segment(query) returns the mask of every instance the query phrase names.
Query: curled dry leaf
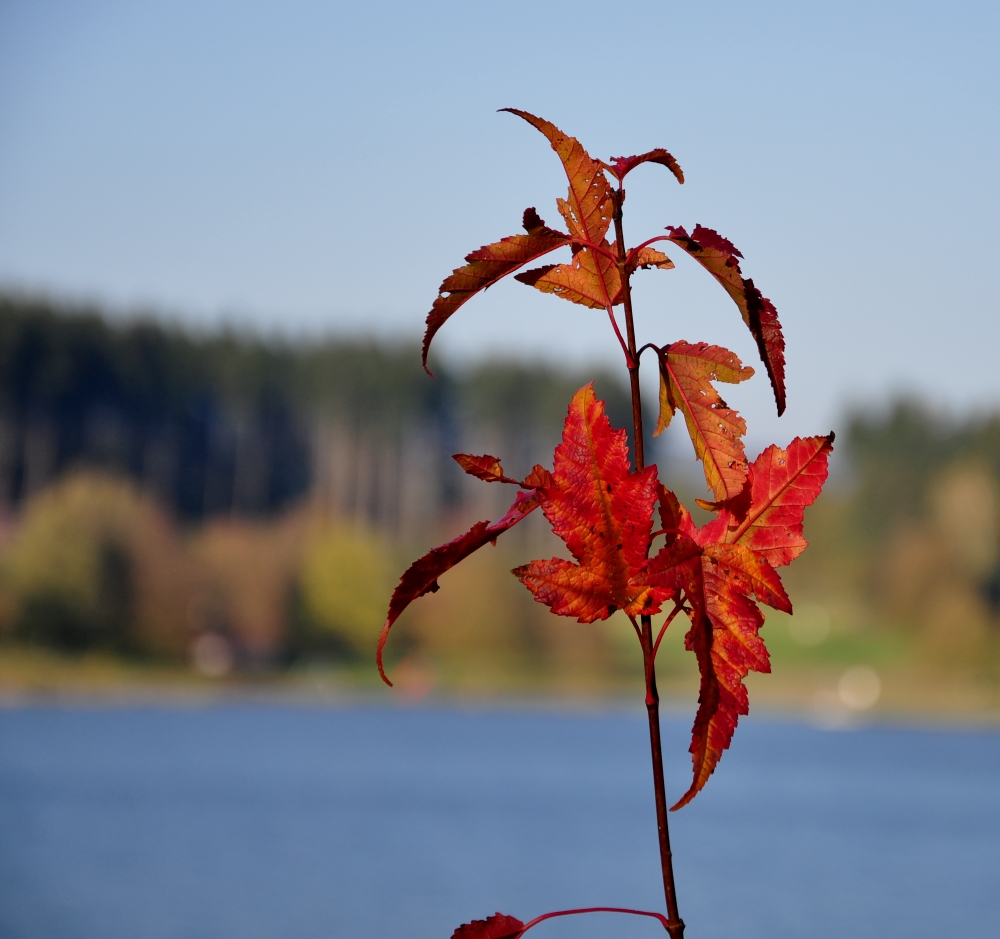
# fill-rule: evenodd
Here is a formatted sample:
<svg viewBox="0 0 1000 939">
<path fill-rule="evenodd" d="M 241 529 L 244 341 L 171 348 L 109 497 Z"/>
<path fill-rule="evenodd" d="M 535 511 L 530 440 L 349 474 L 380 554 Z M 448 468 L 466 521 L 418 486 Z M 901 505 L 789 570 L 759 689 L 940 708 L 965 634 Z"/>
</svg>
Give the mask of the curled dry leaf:
<svg viewBox="0 0 1000 939">
<path fill-rule="evenodd" d="M 517 484 L 517 481 L 504 475 L 500 460 L 491 455 L 476 456 L 462 453 L 453 455 L 453 459 L 457 462 L 466 473 L 487 482 L 503 482 Z"/>
<path fill-rule="evenodd" d="M 784 340 L 776 309 L 770 300 L 764 297 L 750 279 L 743 278 L 739 262 L 742 255 L 731 243 L 713 230 L 697 225 L 690 236 L 682 227 L 668 226 L 669 240 L 678 245 L 709 271 L 724 288 L 737 305 L 745 323 L 752 333 L 772 385 L 779 415 L 784 412 L 786 400 L 784 381 Z"/>
<path fill-rule="evenodd" d="M 742 437 L 746 430 L 746 424 L 736 411 L 729 408 L 715 389 L 713 381 L 738 383 L 749 379 L 754 373 L 752 368 L 744 366 L 735 354 L 721 347 L 699 343 L 694 345 L 680 340 L 660 350 L 660 403 L 659 420 L 653 435 L 660 434 L 670 423 L 675 410 L 681 410 L 698 459 L 702 460 L 707 484 L 718 500 L 726 500 L 737 496 L 745 486 L 747 465 Z"/>
<path fill-rule="evenodd" d="M 621 182 L 628 173 L 637 166 L 649 162 L 656 163 L 664 166 L 670 170 L 680 184 L 684 183 L 684 174 L 676 160 L 668 151 L 662 148 L 658 148 L 639 155 L 612 158 L 610 164 L 606 164 L 609 171 Z"/>
<path fill-rule="evenodd" d="M 520 939 L 524 931 L 525 924 L 513 917 L 498 912 L 484 920 L 475 920 L 458 928 L 452 935 L 451 939 Z"/>
</svg>

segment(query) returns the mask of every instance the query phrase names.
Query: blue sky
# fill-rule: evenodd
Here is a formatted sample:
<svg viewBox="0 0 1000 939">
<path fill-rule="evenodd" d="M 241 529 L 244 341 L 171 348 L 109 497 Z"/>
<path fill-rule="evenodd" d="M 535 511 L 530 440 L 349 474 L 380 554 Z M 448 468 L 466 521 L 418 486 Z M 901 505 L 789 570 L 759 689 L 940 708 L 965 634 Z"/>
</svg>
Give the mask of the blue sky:
<svg viewBox="0 0 1000 939">
<path fill-rule="evenodd" d="M 123 312 L 142 307 L 207 327 L 225 320 L 291 336 L 346 330 L 415 337 L 442 278 L 474 247 L 518 230 L 521 211 L 532 205 L 552 224 L 566 184 L 555 156 L 533 128 L 496 109 L 510 105 L 544 115 L 603 157 L 667 146 L 689 178 L 682 188 L 660 167 L 642 167 L 629 178 L 625 235 L 637 242 L 673 224 L 714 226 L 743 250 L 745 271 L 778 306 L 788 339 L 789 413 L 776 423 L 765 375 L 725 396 L 749 418 L 752 441 L 829 430 L 847 402 L 876 402 L 903 388 L 918 392 L 939 407 L 957 411 L 1000 407 L 1000 311 L 996 292 L 1000 62 L 1000 5 L 985 3 L 538 3 L 354 3 L 152 0 L 141 2 L 0 2 L 0 285 L 98 301 Z M 510 281 L 468 304 L 439 334 L 440 350 L 455 360 L 498 352 L 577 363 L 619 356 L 603 317 Z M 691 263 L 677 257 L 678 270 L 637 274 L 638 327 L 643 341 L 704 340 L 727 345 L 756 367 L 755 349 L 723 291 Z"/>
</svg>

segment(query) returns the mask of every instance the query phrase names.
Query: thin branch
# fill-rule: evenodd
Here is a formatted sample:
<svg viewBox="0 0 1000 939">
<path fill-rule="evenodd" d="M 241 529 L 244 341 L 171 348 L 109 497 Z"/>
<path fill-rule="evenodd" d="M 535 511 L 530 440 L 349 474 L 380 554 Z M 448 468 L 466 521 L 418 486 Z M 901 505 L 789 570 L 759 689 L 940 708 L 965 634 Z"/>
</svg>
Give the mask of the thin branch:
<svg viewBox="0 0 1000 939">
<path fill-rule="evenodd" d="M 518 935 L 522 936 L 529 929 L 541 922 L 555 917 L 604 912 L 643 916 L 657 919 L 666 930 L 670 929 L 668 920 L 660 913 L 623 908 L 596 907 L 588 908 L 574 909 L 547 913 L 539 916 L 527 923 Z"/>
<path fill-rule="evenodd" d="M 660 643 L 667 629 L 678 613 L 682 611 L 683 605 L 675 600 L 675 608 L 668 616 L 661 627 L 652 648 L 651 657 L 651 663 L 655 661 Z"/>
<path fill-rule="evenodd" d="M 614 330 L 625 356 L 627 366 L 630 370 L 635 367 L 635 362 L 627 344 L 619 329 L 612 307 L 608 306 L 606 310 Z"/>
<path fill-rule="evenodd" d="M 642 635 L 640 627 L 633 616 L 629 614 L 626 614 L 628 617 L 641 643 L 642 639 Z"/>
</svg>

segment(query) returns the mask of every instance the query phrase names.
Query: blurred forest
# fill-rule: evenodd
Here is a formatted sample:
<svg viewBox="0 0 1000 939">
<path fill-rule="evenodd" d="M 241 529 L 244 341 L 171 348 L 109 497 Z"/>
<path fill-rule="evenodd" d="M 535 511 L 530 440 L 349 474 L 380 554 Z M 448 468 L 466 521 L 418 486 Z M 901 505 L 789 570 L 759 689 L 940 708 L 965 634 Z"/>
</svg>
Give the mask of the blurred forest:
<svg viewBox="0 0 1000 939">
<path fill-rule="evenodd" d="M 437 361 L 434 381 L 423 374 L 417 345 L 344 340 L 284 344 L 236 334 L 193 335 L 151 320 L 126 322 L 36 299 L 0 295 L 0 691 L 79 689 L 104 682 L 189 679 L 203 683 L 314 680 L 374 688 L 373 648 L 394 582 L 412 558 L 478 520 L 501 515 L 513 493 L 466 477 L 450 458 L 457 451 L 499 454 L 512 476 L 550 460 L 571 394 L 592 378 L 617 427 L 629 422 L 627 390 L 617 377 L 592 370 L 573 375 L 542 364 L 490 361 L 460 372 Z M 754 679 L 754 693 L 779 704 L 808 705 L 835 718 L 875 706 L 931 713 L 988 713 L 1000 704 L 1000 414 L 946 420 L 915 401 L 899 401 L 884 411 L 848 416 L 839 432 L 833 480 L 805 520 L 810 549 L 784 576 L 797 611 L 793 618 L 771 613 L 764 629 L 777 674 Z M 641 670 L 628 623 L 582 625 L 549 614 L 506 572 L 518 562 L 562 552 L 541 518 L 532 518 L 445 578 L 442 591 L 413 605 L 389 645 L 391 669 L 405 695 L 431 690 L 619 692 L 634 685 Z M 694 462 L 675 458 L 687 444 L 672 430 L 651 445 L 663 478 L 687 500 L 700 495 Z M 688 694 L 697 687 L 693 659 L 682 651 L 683 628 L 675 627 L 661 654 L 664 691 Z"/>
</svg>

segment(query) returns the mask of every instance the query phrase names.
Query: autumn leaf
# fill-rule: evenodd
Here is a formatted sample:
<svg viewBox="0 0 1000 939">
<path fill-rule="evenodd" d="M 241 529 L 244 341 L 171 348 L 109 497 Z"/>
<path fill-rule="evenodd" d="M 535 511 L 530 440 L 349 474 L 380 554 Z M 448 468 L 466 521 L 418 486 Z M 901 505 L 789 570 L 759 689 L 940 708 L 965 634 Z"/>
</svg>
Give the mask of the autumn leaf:
<svg viewBox="0 0 1000 939">
<path fill-rule="evenodd" d="M 817 499 L 828 475 L 828 461 L 834 439 L 833 432 L 827 436 L 795 438 L 785 450 L 774 445 L 765 449 L 749 467 L 751 498 L 749 507 L 742 518 L 728 510 L 704 528 L 705 537 L 746 545 L 776 567 L 788 564 L 805 550 L 807 543 L 803 536 L 804 510 Z"/>
<path fill-rule="evenodd" d="M 654 435 L 659 435 L 669 424 L 677 408 L 682 412 L 698 459 L 702 461 L 708 486 L 719 500 L 734 498 L 743 489 L 747 473 L 747 465 L 742 437 L 746 430 L 746 424 L 736 411 L 729 408 L 715 389 L 713 381 L 736 383 L 747 380 L 753 375 L 753 369 L 743 365 L 735 354 L 718 346 L 678 341 L 662 349 L 660 355 L 660 413 Z"/>
<path fill-rule="evenodd" d="M 613 429 L 590 383 L 576 393 L 570 406 L 561 443 L 556 447 L 552 486 L 537 489 L 540 504 L 555 533 L 563 539 L 578 564 L 557 558 L 533 561 L 512 571 L 536 596 L 559 615 L 573 616 L 583 623 L 606 619 L 619 608 L 632 616 L 658 612 L 663 601 L 673 594 L 671 590 L 647 583 L 645 570 L 652 529 L 652 509 L 660 491 L 655 466 L 634 474 L 630 471 L 626 431 Z"/>
<path fill-rule="evenodd" d="M 750 279 L 743 278 L 739 262 L 742 255 L 731 243 L 713 230 L 697 225 L 690 236 L 682 227 L 668 226 L 668 239 L 683 249 L 708 270 L 725 289 L 736 303 L 746 324 L 754 337 L 772 385 L 779 415 L 785 411 L 784 360 L 784 340 L 776 309 L 769 299 L 764 297 Z"/>
<path fill-rule="evenodd" d="M 749 712 L 748 694 L 743 680 L 750 671 L 770 673 L 770 660 L 759 630 L 765 620 L 754 599 L 790 613 L 791 605 L 776 573 L 766 561 L 744 546 L 715 544 L 703 547 L 700 563 L 685 586 L 685 597 L 691 608 L 691 627 L 685 639 L 685 647 L 696 654 L 701 674 L 699 705 L 692 732 L 693 780 L 688 790 L 672 808 L 676 810 L 689 803 L 703 787 L 731 742 L 739 717 Z"/>
<path fill-rule="evenodd" d="M 526 489 L 536 489 L 551 486 L 553 483 L 553 478 L 550 472 L 539 464 L 535 464 L 528 476 L 519 484 Z"/>
<path fill-rule="evenodd" d="M 569 184 L 567 200 L 556 200 L 559 210 L 567 225 L 571 238 L 575 240 L 573 258 L 570 264 L 545 266 L 517 276 L 518 280 L 540 290 L 592 308 L 608 309 L 621 302 L 622 284 L 614 250 L 605 237 L 612 220 L 614 207 L 613 192 L 603 170 L 604 164 L 590 156 L 576 138 L 568 136 L 551 123 L 527 112 L 515 109 L 502 109 L 523 118 L 546 137 L 562 162 Z"/>
<path fill-rule="evenodd" d="M 439 295 L 426 318 L 426 329 L 423 341 L 422 358 L 425 370 L 431 341 L 436 333 L 458 308 L 473 296 L 530 262 L 571 242 L 568 234 L 546 227 L 533 207 L 524 211 L 523 224 L 526 234 L 507 237 L 498 242 L 481 247 L 466 256 L 466 265 L 456 269 L 440 284 Z"/>
<path fill-rule="evenodd" d="M 516 280 L 541 291 L 593 309 L 607 309 L 622 302 L 622 289 L 620 273 L 615 263 L 603 255 L 595 259 L 589 249 L 575 247 L 570 264 L 548 265 L 515 275 Z M 614 247 L 606 245 L 608 252 L 614 251 Z"/>
<path fill-rule="evenodd" d="M 748 467 L 747 485 L 736 500 L 750 499 L 737 513 L 726 503 L 717 519 L 698 530 L 674 495 L 660 487 L 660 514 L 662 527 L 671 533 L 664 548 L 648 563 L 647 580 L 664 588 L 681 592 L 690 611 L 691 627 L 684 643 L 697 656 L 702 677 L 691 747 L 694 772 L 691 787 L 674 808 L 687 804 L 703 787 L 731 740 L 740 716 L 748 713 L 749 703 L 743 680 L 750 671 L 770 672 L 768 653 L 758 632 L 764 620 L 755 600 L 790 613 L 791 605 L 774 568 L 788 563 L 807 547 L 801 531 L 805 509 L 816 499 L 826 478 L 832 436 L 794 439 L 787 449 L 770 446 Z"/>
<path fill-rule="evenodd" d="M 453 458 L 466 473 L 487 482 L 503 482 L 518 485 L 517 481 L 504 475 L 500 460 L 496 457 L 487 454 L 479 456 L 460 454 L 453 454 Z"/>
<path fill-rule="evenodd" d="M 624 180 L 625 175 L 639 165 L 649 162 L 660 164 L 668 168 L 680 184 L 684 184 L 684 174 L 676 160 L 668 151 L 662 148 L 658 148 L 639 155 L 611 158 L 610 164 L 605 164 L 607 168 L 620 182 Z"/>
<path fill-rule="evenodd" d="M 643 246 L 631 251 L 627 257 L 626 266 L 627 273 L 631 274 L 638 268 L 646 269 L 653 267 L 664 270 L 672 269 L 676 267 L 667 255 L 649 246 Z"/>
<path fill-rule="evenodd" d="M 518 523 L 538 506 L 536 490 L 518 493 L 513 504 L 501 519 L 493 523 L 485 521 L 477 522 L 469 531 L 447 543 L 433 549 L 415 562 L 404 572 L 392 596 L 387 617 L 378 639 L 376 659 L 380 675 L 387 685 L 392 685 L 385 673 L 383 663 L 383 651 L 391 628 L 401 614 L 413 600 L 439 589 L 437 578 L 480 548 L 489 543 L 495 543 L 497 537 Z"/>
<path fill-rule="evenodd" d="M 581 236 L 593 244 L 600 244 L 611 224 L 613 208 L 612 191 L 604 173 L 601 161 L 592 158 L 577 139 L 566 134 L 550 122 L 522 110 L 507 108 L 501 110 L 517 115 L 532 125 L 544 135 L 562 162 L 569 184 L 569 194 L 565 208 L 561 210 L 569 225 L 571 234 Z"/>
<path fill-rule="evenodd" d="M 520 939 L 526 925 L 514 917 L 502 914 L 498 912 L 484 920 L 475 920 L 458 928 L 452 935 L 451 939 Z"/>
</svg>

